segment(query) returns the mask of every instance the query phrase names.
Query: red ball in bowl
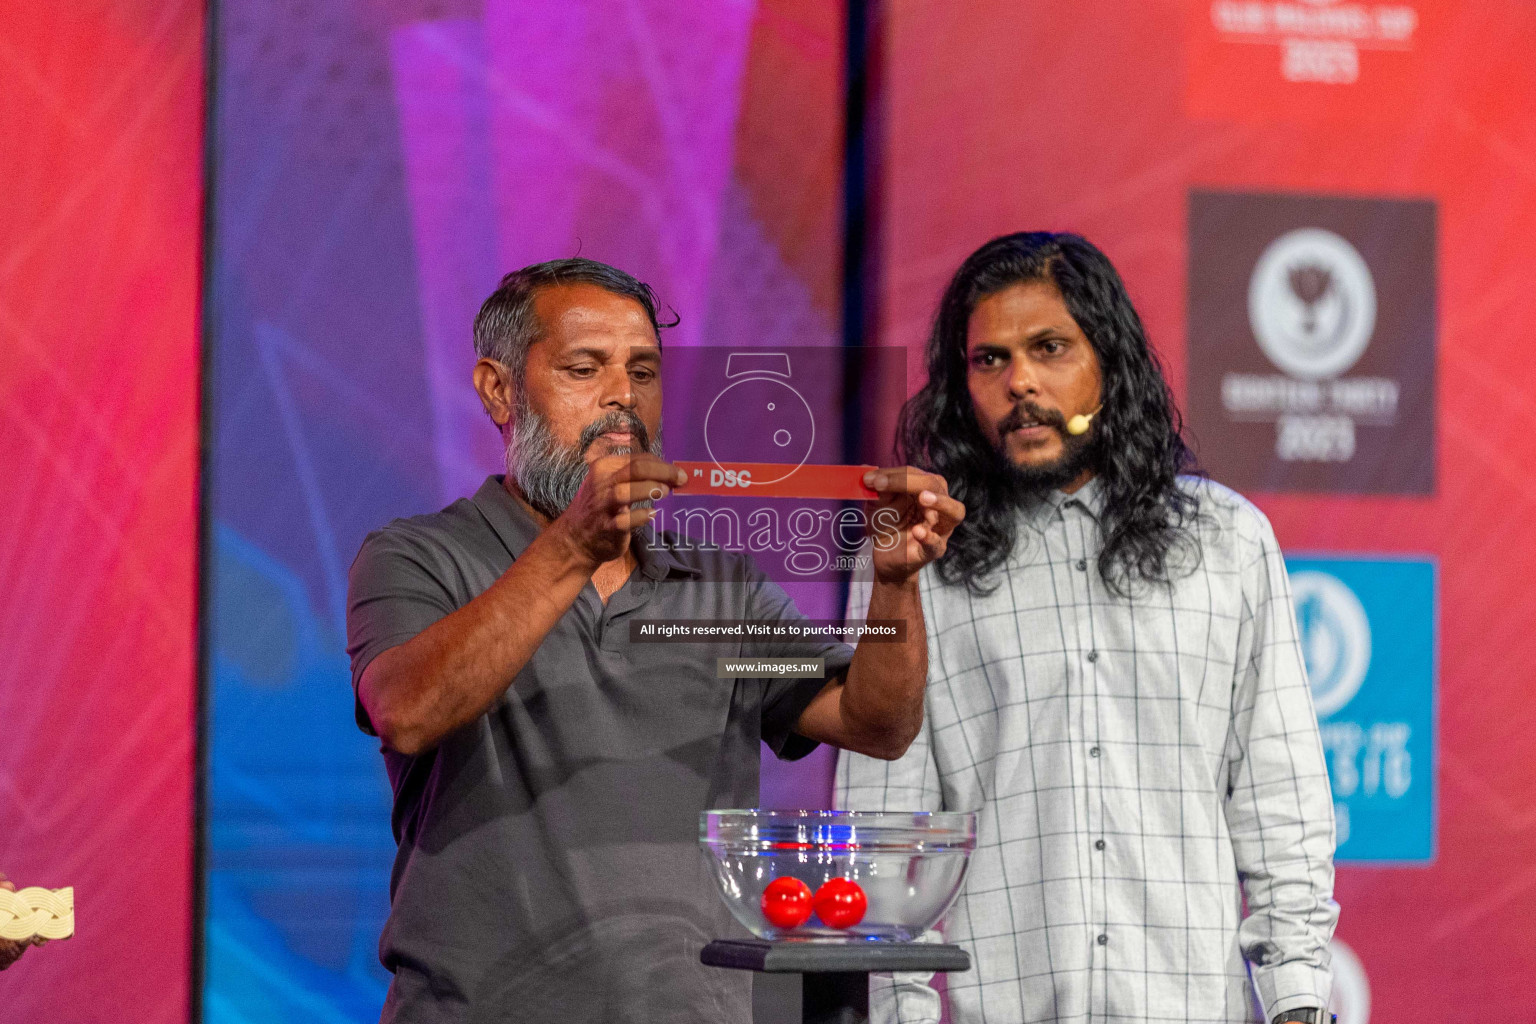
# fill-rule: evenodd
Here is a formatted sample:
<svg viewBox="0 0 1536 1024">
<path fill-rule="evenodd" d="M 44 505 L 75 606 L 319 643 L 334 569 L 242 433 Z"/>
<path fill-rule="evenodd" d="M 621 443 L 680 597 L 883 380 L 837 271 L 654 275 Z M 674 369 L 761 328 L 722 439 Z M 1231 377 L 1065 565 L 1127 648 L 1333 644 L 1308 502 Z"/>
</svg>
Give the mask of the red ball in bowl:
<svg viewBox="0 0 1536 1024">
<path fill-rule="evenodd" d="M 812 894 L 810 888 L 802 881 L 793 877 L 786 876 L 777 878 L 766 887 L 761 898 L 761 910 L 770 923 L 779 928 L 793 928 L 806 923 L 812 912 Z"/>
<path fill-rule="evenodd" d="M 848 878 L 833 878 L 821 885 L 815 893 L 813 904 L 815 912 L 822 922 L 831 928 L 844 929 L 857 925 L 864 917 L 867 910 L 867 898 L 861 886 Z"/>
</svg>

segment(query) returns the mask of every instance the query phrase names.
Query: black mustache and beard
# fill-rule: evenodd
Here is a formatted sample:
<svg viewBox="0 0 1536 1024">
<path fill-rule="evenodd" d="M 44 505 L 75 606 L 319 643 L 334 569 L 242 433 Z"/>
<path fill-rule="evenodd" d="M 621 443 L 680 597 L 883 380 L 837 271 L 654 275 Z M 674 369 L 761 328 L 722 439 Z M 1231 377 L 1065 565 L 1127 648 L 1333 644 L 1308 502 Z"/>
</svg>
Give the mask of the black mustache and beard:
<svg viewBox="0 0 1536 1024">
<path fill-rule="evenodd" d="M 1083 435 L 1072 435 L 1067 431 L 1065 418 L 1059 411 L 1047 409 L 1027 400 L 1019 403 L 999 423 L 999 440 L 996 450 L 1002 464 L 1002 471 L 1011 484 L 1015 499 L 1021 502 L 1034 499 L 1046 492 L 1069 484 L 1095 463 L 1097 431 L 1092 427 Z M 1008 433 L 1031 421 L 1048 426 L 1060 433 L 1064 443 L 1062 454 L 1055 460 L 1047 464 L 1019 466 L 1010 459 L 1002 442 Z"/>
<path fill-rule="evenodd" d="M 518 485 L 527 503 L 549 519 L 555 519 L 571 504 L 590 469 L 584 457 L 588 449 L 604 432 L 626 431 L 632 434 L 637 444 L 614 447 L 611 454 L 630 454 L 638 449 L 662 458 L 661 435 L 652 440 L 638 415 L 626 410 L 614 410 L 584 427 L 575 446 L 563 446 L 554 435 L 547 420 L 519 401 L 505 454 L 507 473 Z M 651 507 L 652 501 L 635 502 L 637 508 Z"/>
</svg>

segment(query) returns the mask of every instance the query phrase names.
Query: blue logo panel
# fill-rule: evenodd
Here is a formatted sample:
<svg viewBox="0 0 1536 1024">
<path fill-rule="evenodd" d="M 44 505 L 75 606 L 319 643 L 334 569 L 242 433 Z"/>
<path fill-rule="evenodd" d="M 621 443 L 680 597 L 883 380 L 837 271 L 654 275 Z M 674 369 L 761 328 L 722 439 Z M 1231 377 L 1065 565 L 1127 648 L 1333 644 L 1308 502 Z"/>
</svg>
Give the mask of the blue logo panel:
<svg viewBox="0 0 1536 1024">
<path fill-rule="evenodd" d="M 1437 622 L 1434 564 L 1429 561 L 1287 558 L 1302 645 L 1328 763 L 1338 829 L 1337 860 L 1342 863 L 1428 863 L 1434 854 L 1436 743 L 1435 726 L 1435 665 Z"/>
</svg>

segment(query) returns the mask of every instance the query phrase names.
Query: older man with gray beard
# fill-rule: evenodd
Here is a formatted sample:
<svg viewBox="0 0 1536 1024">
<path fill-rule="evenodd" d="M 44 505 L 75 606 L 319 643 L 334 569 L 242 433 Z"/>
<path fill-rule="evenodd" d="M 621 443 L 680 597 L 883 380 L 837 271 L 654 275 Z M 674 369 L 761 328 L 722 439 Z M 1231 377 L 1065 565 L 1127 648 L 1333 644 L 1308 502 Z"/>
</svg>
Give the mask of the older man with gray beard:
<svg viewBox="0 0 1536 1024">
<path fill-rule="evenodd" d="M 719 1022 L 750 1020 L 750 976 L 701 966 L 701 945 L 732 929 L 695 846 L 702 810 L 756 804 L 760 740 L 783 758 L 801 757 L 821 741 L 884 759 L 900 756 L 920 727 L 927 664 L 916 573 L 940 554 L 963 511 L 939 477 L 909 469 L 872 471 L 866 478 L 900 527 L 893 544 L 875 546 L 870 616 L 908 622 L 905 643 L 809 646 L 747 640 L 739 647 L 628 643 L 636 618 L 797 621 L 794 603 L 744 555 L 705 549 L 649 528 L 653 502 L 687 480 L 659 451 L 661 350 L 654 294 L 630 274 L 580 258 L 528 267 L 506 277 L 475 319 L 475 389 L 507 443 L 507 473 L 438 513 L 395 521 L 367 538 L 351 570 L 348 627 L 358 725 L 379 738 L 394 792 L 393 830 L 399 846 L 380 958 L 393 975 L 384 1021 Z M 823 657 L 827 674 L 819 679 L 715 679 L 716 657 Z"/>
</svg>

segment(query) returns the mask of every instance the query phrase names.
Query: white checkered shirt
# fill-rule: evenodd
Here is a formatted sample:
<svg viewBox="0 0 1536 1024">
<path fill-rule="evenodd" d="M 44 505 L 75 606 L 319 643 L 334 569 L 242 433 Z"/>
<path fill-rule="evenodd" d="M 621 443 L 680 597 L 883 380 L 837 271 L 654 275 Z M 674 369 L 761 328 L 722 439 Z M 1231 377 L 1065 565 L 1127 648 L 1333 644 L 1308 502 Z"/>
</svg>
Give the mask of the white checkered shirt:
<svg viewBox="0 0 1536 1024">
<path fill-rule="evenodd" d="M 964 889 L 943 925 L 944 937 L 970 951 L 974 970 L 946 976 L 950 1016 L 956 1024 L 1044 1022 L 1187 1021 L 1245 1022 L 1295 1007 L 1325 1006 L 1332 982 L 1326 947 L 1334 930 L 1332 802 L 1281 551 L 1265 516 L 1240 496 L 1210 482 L 1185 479 L 1201 498 L 1200 564 L 1171 587 L 1149 588 L 1127 601 L 1108 591 L 1097 571 L 1099 488 L 1094 481 L 1071 496 L 1057 491 L 1028 512 L 998 589 L 981 598 L 922 573 L 930 662 L 924 729 L 905 756 L 893 763 L 843 753 L 837 771 L 837 805 L 852 809 L 977 810 L 979 836 Z M 941 1000 L 925 975 L 872 981 L 872 1021 L 937 1022 Z M 867 588 L 855 585 L 849 617 L 862 620 Z"/>
</svg>

